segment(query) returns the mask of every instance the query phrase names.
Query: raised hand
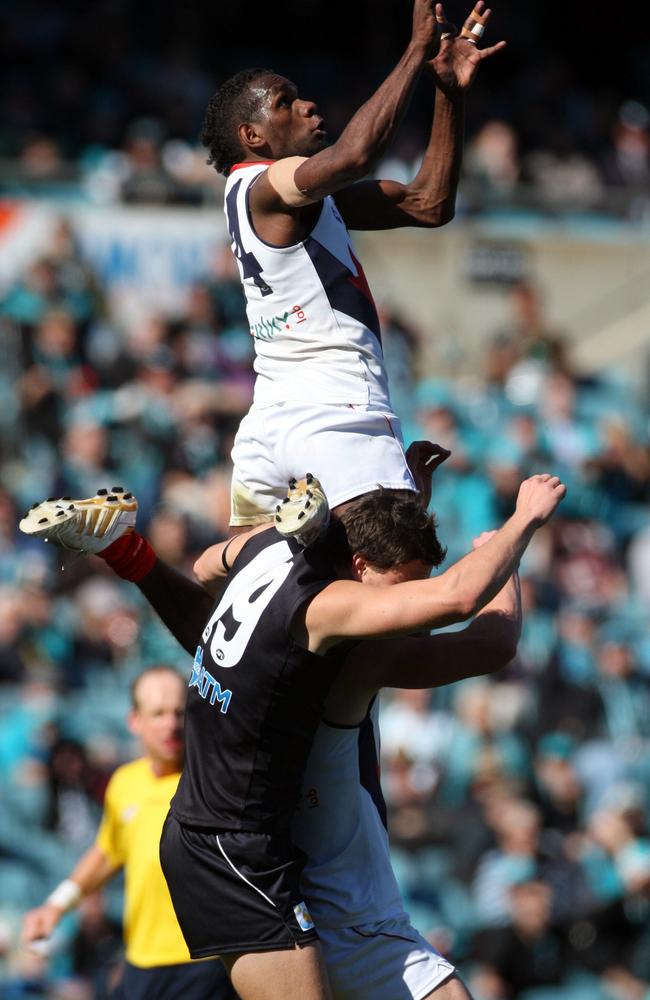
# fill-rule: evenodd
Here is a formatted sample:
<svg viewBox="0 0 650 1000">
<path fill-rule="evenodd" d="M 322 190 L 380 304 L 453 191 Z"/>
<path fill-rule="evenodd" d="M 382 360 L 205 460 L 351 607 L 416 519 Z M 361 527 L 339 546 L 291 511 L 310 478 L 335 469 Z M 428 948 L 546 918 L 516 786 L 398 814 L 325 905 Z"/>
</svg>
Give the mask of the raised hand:
<svg viewBox="0 0 650 1000">
<path fill-rule="evenodd" d="M 435 42 L 438 26 L 431 0 L 415 0 L 413 12 L 412 42 L 417 45 L 421 45 L 431 50 Z"/>
<path fill-rule="evenodd" d="M 502 41 L 483 49 L 478 49 L 477 42 L 482 35 L 491 15 L 491 10 L 485 7 L 483 0 L 478 0 L 464 24 L 460 34 L 456 33 L 455 27 L 447 21 L 443 5 L 439 3 L 435 5 L 435 16 L 439 31 L 440 43 L 438 52 L 427 64 L 439 88 L 447 94 L 462 92 L 470 87 L 476 75 L 480 63 L 505 48 L 506 42 Z"/>
<path fill-rule="evenodd" d="M 560 481 L 559 477 L 548 474 L 543 474 L 530 477 L 521 484 L 516 501 L 516 513 L 525 517 L 529 522 L 537 527 L 544 523 L 549 518 L 566 494 L 566 486 Z"/>
<path fill-rule="evenodd" d="M 451 451 L 440 445 L 425 441 L 416 441 L 411 444 L 406 452 L 407 463 L 412 474 L 417 488 L 422 498 L 423 506 L 428 507 L 431 497 L 431 482 L 433 471 L 451 455 Z"/>
</svg>

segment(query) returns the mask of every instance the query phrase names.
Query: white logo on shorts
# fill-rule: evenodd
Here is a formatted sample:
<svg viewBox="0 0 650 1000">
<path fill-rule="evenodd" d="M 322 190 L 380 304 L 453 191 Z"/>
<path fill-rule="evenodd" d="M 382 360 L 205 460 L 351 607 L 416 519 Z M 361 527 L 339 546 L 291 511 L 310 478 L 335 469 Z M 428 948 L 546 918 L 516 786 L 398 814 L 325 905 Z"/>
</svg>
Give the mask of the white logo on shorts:
<svg viewBox="0 0 650 1000">
<path fill-rule="evenodd" d="M 314 923 L 304 902 L 301 902 L 294 906 L 294 911 L 298 924 L 303 931 L 307 931 L 314 928 Z"/>
</svg>

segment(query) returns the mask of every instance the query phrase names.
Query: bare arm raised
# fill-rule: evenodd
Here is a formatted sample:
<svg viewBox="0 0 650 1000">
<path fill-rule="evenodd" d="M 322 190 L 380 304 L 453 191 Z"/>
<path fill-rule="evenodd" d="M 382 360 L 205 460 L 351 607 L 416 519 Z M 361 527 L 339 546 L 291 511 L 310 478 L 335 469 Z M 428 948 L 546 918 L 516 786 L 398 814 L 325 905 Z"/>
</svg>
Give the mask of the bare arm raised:
<svg viewBox="0 0 650 1000">
<path fill-rule="evenodd" d="M 413 226 L 432 228 L 444 225 L 453 218 L 462 157 L 465 110 L 465 94 L 473 82 L 481 62 L 503 49 L 506 43 L 502 41 L 481 51 L 465 36 L 455 37 L 454 25 L 447 24 L 443 4 L 436 4 L 435 10 L 441 36 L 439 51 L 426 65 L 437 87 L 434 119 L 428 144 L 418 173 L 410 183 L 403 184 L 390 180 L 365 181 L 338 192 L 336 199 L 337 205 L 349 229 L 375 230 Z M 477 1 L 462 30 L 468 34 L 478 16 L 483 29 L 492 14 L 481 0 Z"/>
<path fill-rule="evenodd" d="M 502 668 L 514 657 L 521 631 L 521 600 L 519 578 L 516 572 L 493 600 L 488 603 L 468 627 L 458 632 L 418 636 L 405 636 L 377 641 L 370 640 L 356 645 L 329 693 L 326 705 L 326 717 L 335 724 L 358 725 L 365 716 L 371 699 L 384 687 L 415 688 L 433 688 L 474 676 L 490 674 Z M 478 548 L 494 536 L 496 532 L 486 532 L 474 540 L 473 547 Z"/>
<path fill-rule="evenodd" d="M 520 488 L 515 513 L 487 543 L 466 556 L 439 577 L 421 581 L 401 583 L 389 588 L 372 588 L 350 581 L 336 581 L 315 597 L 305 611 L 305 624 L 310 649 L 319 653 L 345 638 L 380 638 L 439 627 L 465 620 L 475 614 L 496 596 L 516 569 L 522 556 L 534 533 L 551 515 L 567 491 L 558 478 L 545 474 L 527 479 Z"/>
<path fill-rule="evenodd" d="M 437 227 L 453 218 L 462 151 L 464 124 L 464 92 L 472 85 L 479 63 L 504 47 L 505 41 L 480 51 L 465 37 L 454 38 L 454 27 L 448 24 L 442 4 L 435 4 L 435 22 L 430 8 L 422 9 L 415 3 L 412 42 L 397 67 L 368 102 L 355 115 L 334 145 L 306 158 L 296 156 L 278 159 L 251 189 L 251 208 L 255 225 L 263 238 L 286 245 L 301 237 L 303 227 L 314 220 L 304 218 L 300 210 L 329 194 L 337 193 L 336 202 L 348 228 L 369 230 L 414 226 Z M 417 177 L 407 185 L 385 180 L 351 183 L 365 176 L 393 139 L 424 61 L 437 85 L 436 109 L 430 139 Z M 422 61 L 422 38 L 430 48 L 437 29 L 442 38 L 438 54 L 432 59 Z M 480 0 L 465 23 L 464 31 L 479 18 L 484 26 L 491 15 Z M 314 106 L 305 106 L 304 114 L 316 113 Z"/>
<path fill-rule="evenodd" d="M 358 110 L 334 144 L 306 157 L 292 156 L 290 151 L 298 146 L 309 120 L 315 121 L 311 131 L 318 132 L 315 104 L 300 99 L 292 85 L 279 79 L 275 86 L 271 85 L 264 99 L 260 122 L 240 126 L 240 141 L 242 146 L 261 159 L 268 158 L 269 152 L 276 161 L 250 189 L 250 208 L 256 229 L 263 239 L 278 245 L 289 245 L 302 237 L 308 222 L 301 216 L 301 210 L 367 175 L 374 163 L 381 157 L 400 125 L 418 79 L 429 57 L 436 36 L 437 24 L 430 0 L 415 0 L 411 40 L 398 64 L 369 100 Z"/>
</svg>

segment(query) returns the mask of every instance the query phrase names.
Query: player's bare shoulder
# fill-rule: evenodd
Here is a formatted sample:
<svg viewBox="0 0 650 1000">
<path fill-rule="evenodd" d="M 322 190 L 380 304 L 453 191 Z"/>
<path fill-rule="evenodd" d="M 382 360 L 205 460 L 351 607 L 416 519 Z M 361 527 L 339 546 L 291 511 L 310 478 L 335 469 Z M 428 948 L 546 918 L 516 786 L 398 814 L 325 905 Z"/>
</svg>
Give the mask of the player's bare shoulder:
<svg viewBox="0 0 650 1000">
<path fill-rule="evenodd" d="M 260 238 L 273 247 L 287 247 L 299 242 L 312 228 L 321 208 L 321 202 L 302 193 L 297 186 L 295 179 L 296 170 L 309 158 L 300 156 L 293 156 L 274 161 L 266 170 L 262 171 L 251 185 L 249 193 L 249 208 L 254 229 Z"/>
</svg>

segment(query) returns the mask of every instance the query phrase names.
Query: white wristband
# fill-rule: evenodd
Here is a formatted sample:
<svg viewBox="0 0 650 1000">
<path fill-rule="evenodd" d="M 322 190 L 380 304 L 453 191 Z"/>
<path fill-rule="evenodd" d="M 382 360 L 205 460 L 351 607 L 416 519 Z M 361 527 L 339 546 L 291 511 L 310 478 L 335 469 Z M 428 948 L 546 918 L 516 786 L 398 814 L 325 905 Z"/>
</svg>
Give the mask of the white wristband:
<svg viewBox="0 0 650 1000">
<path fill-rule="evenodd" d="M 71 879 L 65 879 L 60 883 L 46 899 L 46 903 L 56 906 L 65 912 L 75 907 L 80 901 L 82 896 L 82 892 L 78 884 Z"/>
</svg>

